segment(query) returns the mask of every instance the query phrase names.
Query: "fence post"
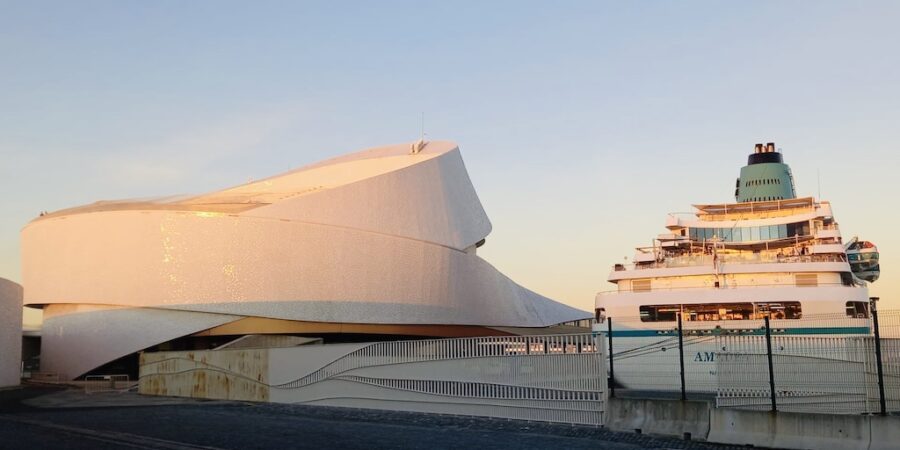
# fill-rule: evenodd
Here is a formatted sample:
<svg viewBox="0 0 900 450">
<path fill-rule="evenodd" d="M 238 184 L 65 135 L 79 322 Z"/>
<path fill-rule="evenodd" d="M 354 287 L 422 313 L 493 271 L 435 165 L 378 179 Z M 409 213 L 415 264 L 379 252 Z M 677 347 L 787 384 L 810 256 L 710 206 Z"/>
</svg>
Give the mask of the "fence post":
<svg viewBox="0 0 900 450">
<path fill-rule="evenodd" d="M 771 338 L 770 318 L 767 314 L 764 318 L 766 343 L 767 347 L 767 354 L 769 378 L 771 405 L 771 412 L 777 412 L 776 393 L 775 389 L 774 372 L 773 358 Z"/>
<path fill-rule="evenodd" d="M 686 400 L 685 373 L 684 363 L 683 342 L 682 314 L 683 313 L 678 312 L 677 316 L 678 320 L 678 343 L 679 351 L 680 373 L 681 399 L 682 401 Z"/>
<path fill-rule="evenodd" d="M 612 323 L 612 317 L 606 319 L 608 324 L 608 331 L 607 335 L 609 352 L 609 373 L 608 386 L 610 397 L 615 398 L 615 388 L 614 367 L 613 346 Z"/>
<path fill-rule="evenodd" d="M 881 348 L 880 331 L 876 304 L 880 297 L 870 297 L 870 310 L 873 321 L 874 331 L 876 362 L 878 382 L 880 407 L 880 415 L 887 415 L 885 394 L 884 390 L 883 367 L 882 352 Z"/>
</svg>

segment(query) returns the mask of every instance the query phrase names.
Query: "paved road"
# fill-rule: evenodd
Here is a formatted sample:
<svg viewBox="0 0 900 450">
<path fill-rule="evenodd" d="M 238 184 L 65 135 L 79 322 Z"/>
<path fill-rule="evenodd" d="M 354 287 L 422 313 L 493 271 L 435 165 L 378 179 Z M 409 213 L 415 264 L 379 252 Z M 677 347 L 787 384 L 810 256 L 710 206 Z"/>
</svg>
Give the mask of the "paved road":
<svg viewBox="0 0 900 450">
<path fill-rule="evenodd" d="M 184 400 L 171 404 L 148 402 L 135 394 L 109 394 L 91 397 L 88 401 L 71 401 L 84 395 L 76 391 L 51 392 L 46 389 L 27 388 L 0 391 L 0 449 L 112 449 L 127 448 L 150 449 L 234 449 L 305 448 L 328 449 L 450 449 L 465 448 L 518 449 L 581 449 L 692 448 L 705 449 L 724 448 L 695 442 L 654 438 L 628 433 L 614 433 L 599 428 L 411 413 L 306 406 Z"/>
</svg>

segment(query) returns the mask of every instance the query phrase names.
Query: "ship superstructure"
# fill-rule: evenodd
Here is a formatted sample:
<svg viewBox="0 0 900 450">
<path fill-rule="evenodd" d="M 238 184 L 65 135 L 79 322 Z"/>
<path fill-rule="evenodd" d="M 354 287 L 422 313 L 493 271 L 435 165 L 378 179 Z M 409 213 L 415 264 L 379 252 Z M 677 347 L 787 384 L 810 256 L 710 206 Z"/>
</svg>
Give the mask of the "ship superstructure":
<svg viewBox="0 0 900 450">
<path fill-rule="evenodd" d="M 616 264 L 607 279 L 616 289 L 599 293 L 596 298 L 596 315 L 599 322 L 612 317 L 614 334 L 629 338 L 617 344 L 626 353 L 636 348 L 642 349 L 636 355 L 649 355 L 657 347 L 665 351 L 665 344 L 680 313 L 685 328 L 700 332 L 712 330 L 716 332 L 755 333 L 764 316 L 774 320 L 782 334 L 803 334 L 868 333 L 868 328 L 856 326 L 840 328 L 816 329 L 800 326 L 797 320 L 805 316 L 828 314 L 853 319 L 866 319 L 869 315 L 867 282 L 877 278 L 877 251 L 865 251 L 861 245 L 846 247 L 829 202 L 809 197 L 797 197 L 791 172 L 773 143 L 756 145 L 736 183 L 735 203 L 696 204 L 694 214 L 668 214 L 665 226 L 667 231 L 654 239 L 651 246 L 637 248 L 631 265 Z M 640 365 L 641 358 L 635 357 L 631 363 Z M 703 346 L 696 339 L 691 345 Z"/>
</svg>

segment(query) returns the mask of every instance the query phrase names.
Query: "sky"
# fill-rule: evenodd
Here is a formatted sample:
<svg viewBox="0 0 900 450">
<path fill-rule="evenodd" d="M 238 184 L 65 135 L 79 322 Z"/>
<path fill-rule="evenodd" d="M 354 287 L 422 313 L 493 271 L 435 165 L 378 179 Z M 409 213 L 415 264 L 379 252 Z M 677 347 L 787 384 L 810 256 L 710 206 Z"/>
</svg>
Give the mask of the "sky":
<svg viewBox="0 0 900 450">
<path fill-rule="evenodd" d="M 882 276 L 870 289 L 883 300 L 882 308 L 900 308 L 900 239 L 897 202 L 900 153 L 900 3 L 809 1 L 473 2 L 123 1 L 0 1 L 0 188 L 4 213 L 0 218 L 0 277 L 21 281 L 19 231 L 40 213 L 101 200 L 208 192 L 360 149 L 418 139 L 423 112 L 427 139 L 455 140 L 494 229 L 478 254 L 523 286 L 570 305 L 591 311 L 595 293 L 615 287 L 606 281 L 610 268 L 663 231 L 667 213 L 691 211 L 691 204 L 733 201 L 734 181 L 756 142 L 775 142 L 791 165 L 799 193 L 830 200 L 845 238 L 856 235 L 876 243 L 882 255 Z M 35 324 L 40 316 L 28 313 L 25 322 Z"/>
</svg>

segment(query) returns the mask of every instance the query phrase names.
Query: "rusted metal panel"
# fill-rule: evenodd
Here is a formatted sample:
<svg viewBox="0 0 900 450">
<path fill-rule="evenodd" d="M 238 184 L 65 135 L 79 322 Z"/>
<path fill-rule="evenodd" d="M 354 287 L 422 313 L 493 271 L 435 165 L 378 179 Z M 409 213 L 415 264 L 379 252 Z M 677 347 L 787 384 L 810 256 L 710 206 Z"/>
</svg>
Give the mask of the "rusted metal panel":
<svg viewBox="0 0 900 450">
<path fill-rule="evenodd" d="M 241 349 L 236 350 L 171 352 L 145 353 L 141 354 L 139 393 L 148 395 L 176 396 L 215 399 L 259 401 L 269 401 L 268 372 L 268 349 Z"/>
</svg>

